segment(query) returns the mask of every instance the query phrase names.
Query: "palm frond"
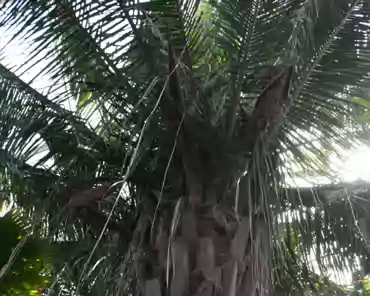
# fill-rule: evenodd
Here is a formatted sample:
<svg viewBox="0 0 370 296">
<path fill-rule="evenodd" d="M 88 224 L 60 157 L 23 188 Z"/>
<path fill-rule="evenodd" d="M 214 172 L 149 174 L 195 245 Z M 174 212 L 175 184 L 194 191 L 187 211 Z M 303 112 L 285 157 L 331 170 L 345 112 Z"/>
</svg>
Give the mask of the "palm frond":
<svg viewBox="0 0 370 296">
<path fill-rule="evenodd" d="M 368 4 L 356 1 L 349 6 L 343 5 L 343 17 L 337 20 L 337 25 L 330 29 L 328 37 L 325 41 L 321 41 L 321 34 L 318 39 L 323 43 L 317 44 L 306 67 L 294 87 L 292 95 L 294 102 L 287 116 L 286 123 L 285 143 L 292 152 L 297 151 L 293 146 L 300 146 L 304 149 L 311 150 L 319 143 L 322 147 L 328 147 L 334 143 L 338 144 L 344 147 L 348 147 L 347 136 L 349 129 L 353 132 L 356 124 L 352 121 L 352 110 L 361 107 L 354 103 L 350 96 L 355 96 L 358 91 L 359 87 L 365 86 L 368 73 L 366 62 L 368 55 L 367 43 L 363 43 L 368 38 L 365 21 L 362 17 L 357 17 L 358 14 L 368 15 Z M 301 130 L 300 141 L 307 143 L 303 146 L 297 140 L 293 133 L 297 130 Z M 314 29 L 325 31 L 320 21 Z M 312 140 L 317 138 L 323 139 L 317 142 Z M 311 144 L 306 141 L 311 139 Z"/>
<path fill-rule="evenodd" d="M 367 259 L 370 255 L 368 245 L 368 205 L 369 201 L 368 190 L 368 182 L 359 182 L 352 184 L 336 184 L 324 185 L 313 188 L 294 189 L 290 188 L 285 189 L 286 202 L 277 206 L 278 212 L 279 230 L 277 234 L 277 240 L 282 240 L 282 250 L 288 248 L 293 265 L 286 266 L 287 262 L 283 259 L 277 263 L 280 267 L 278 276 L 294 278 L 294 268 L 298 264 L 300 269 L 307 270 L 316 274 L 327 275 L 331 272 L 339 276 L 360 271 L 364 274 L 368 273 Z M 301 284 L 301 288 L 307 288 L 308 283 L 307 276 Z M 274 258 L 283 258 L 279 254 Z"/>
</svg>

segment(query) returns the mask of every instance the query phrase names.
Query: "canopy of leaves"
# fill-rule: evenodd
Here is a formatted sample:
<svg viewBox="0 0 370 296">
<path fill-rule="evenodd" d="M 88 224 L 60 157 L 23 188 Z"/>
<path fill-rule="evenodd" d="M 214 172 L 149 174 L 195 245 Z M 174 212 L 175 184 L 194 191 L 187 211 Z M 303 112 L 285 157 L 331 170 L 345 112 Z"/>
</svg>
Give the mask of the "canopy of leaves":
<svg viewBox="0 0 370 296">
<path fill-rule="evenodd" d="M 346 195 L 344 200 L 318 199 L 314 191 L 303 196 L 287 186 L 284 181 L 295 172 L 292 162 L 305 172 L 323 173 L 327 152 L 347 148 L 360 139 L 368 109 L 368 98 L 362 94 L 368 88 L 369 62 L 369 20 L 370 4 L 365 0 L 278 0 L 222 1 L 172 0 L 165 1 L 73 0 L 52 1 L 40 0 L 9 1 L 2 8 L 1 21 L 15 39 L 30 43 L 28 60 L 16 69 L 0 65 L 0 186 L 3 197 L 11 198 L 37 221 L 36 225 L 53 241 L 63 241 L 70 252 L 63 264 L 59 262 L 53 287 L 57 293 L 73 293 L 83 295 L 139 294 L 134 267 L 139 258 L 152 256 L 146 247 L 158 222 L 157 216 L 170 216 L 181 197 L 201 190 L 207 202 L 235 208 L 244 214 L 260 215 L 270 227 L 276 283 L 281 281 L 299 291 L 316 281 L 309 261 L 313 254 L 323 274 L 329 267 L 341 271 L 359 268 L 351 264 L 357 258 L 368 260 L 368 243 L 358 223 L 368 224 L 365 208 L 355 206 L 356 199 Z M 31 82 L 24 82 L 18 77 L 39 65 L 44 68 L 34 76 L 47 76 L 54 82 L 46 96 L 33 88 Z M 63 103 L 77 99 L 76 113 L 63 108 Z"/>
</svg>

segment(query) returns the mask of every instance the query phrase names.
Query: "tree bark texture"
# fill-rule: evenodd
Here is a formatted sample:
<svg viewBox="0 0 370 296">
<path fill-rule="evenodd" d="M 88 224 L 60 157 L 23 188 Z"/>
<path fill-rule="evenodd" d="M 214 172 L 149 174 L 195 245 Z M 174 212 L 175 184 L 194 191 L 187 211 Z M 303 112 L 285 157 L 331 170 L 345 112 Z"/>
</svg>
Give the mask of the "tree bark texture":
<svg viewBox="0 0 370 296">
<path fill-rule="evenodd" d="M 270 278 L 268 230 L 265 224 L 249 217 L 244 217 L 238 220 L 234 213 L 226 211 L 217 206 L 203 206 L 195 209 L 182 203 L 181 217 L 174 217 L 170 225 L 161 224 L 156 242 L 157 266 L 153 275 L 145 280 L 143 290 L 145 296 L 161 296 L 165 295 L 174 296 L 240 296 L 267 295 L 270 284 Z"/>
</svg>

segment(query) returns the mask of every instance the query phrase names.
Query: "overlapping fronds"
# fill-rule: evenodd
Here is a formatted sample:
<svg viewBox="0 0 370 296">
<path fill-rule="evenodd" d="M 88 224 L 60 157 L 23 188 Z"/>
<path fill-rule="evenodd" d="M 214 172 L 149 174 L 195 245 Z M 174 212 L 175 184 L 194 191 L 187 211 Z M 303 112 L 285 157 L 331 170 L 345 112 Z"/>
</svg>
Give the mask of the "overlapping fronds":
<svg viewBox="0 0 370 296">
<path fill-rule="evenodd" d="M 368 209 L 369 197 L 368 182 L 359 182 L 352 184 L 324 185 L 315 188 L 289 189 L 284 192 L 288 197 L 285 209 L 280 208 L 279 221 L 279 230 L 277 239 L 281 241 L 281 247 L 276 248 L 277 268 L 277 276 L 289 281 L 296 279 L 296 272 L 302 273 L 299 280 L 302 289 L 312 289 L 318 293 L 318 286 L 316 280 L 309 281 L 310 274 L 329 276 L 333 280 L 344 285 L 349 285 L 348 274 L 360 273 L 364 277 L 368 272 L 368 259 L 370 255 L 368 245 Z M 281 259 L 288 254 L 289 260 Z"/>
<path fill-rule="evenodd" d="M 367 87 L 366 80 L 368 73 L 366 62 L 369 54 L 367 41 L 368 35 L 367 24 L 365 19 L 369 12 L 368 4 L 359 2 L 351 4 L 350 11 L 346 5 L 342 13 L 342 18 L 337 20 L 335 26 L 325 30 L 328 34 L 322 43 L 318 43 L 310 58 L 296 85 L 292 95 L 295 101 L 287 117 L 284 146 L 293 153 L 294 157 L 300 157 L 299 153 L 303 151 L 315 151 L 316 155 L 329 146 L 334 143 L 344 146 L 348 145 L 349 133 L 356 133 L 355 124 L 351 115 L 356 108 L 362 109 L 351 98 L 356 95 L 361 88 Z M 325 28 L 321 20 L 315 29 L 321 32 L 317 42 L 321 40 L 321 35 Z"/>
<path fill-rule="evenodd" d="M 64 109 L 35 90 L 25 83 L 5 67 L 1 66 L 1 151 L 1 193 L 2 199 L 13 200 L 17 206 L 21 206 L 28 218 L 19 220 L 28 223 L 27 228 L 33 227 L 44 236 L 57 241 L 53 258 L 53 264 L 60 269 L 56 270 L 56 290 L 63 290 L 65 285 L 69 286 L 69 294 L 77 282 L 66 283 L 63 279 L 59 282 L 58 277 L 62 274 L 64 279 L 68 278 L 67 273 L 71 267 L 62 265 L 71 259 L 69 254 L 66 259 L 59 262 L 66 250 L 60 250 L 59 241 L 76 241 L 87 235 L 86 225 L 94 227 L 88 231 L 95 236 L 101 231 L 106 221 L 106 214 L 97 212 L 94 207 L 90 210 L 80 211 L 81 207 L 91 205 L 92 190 L 86 200 L 84 192 L 92 186 L 118 179 L 122 162 L 119 152 L 124 153 L 124 147 L 116 147 L 113 142 L 106 145 L 102 139 L 86 126 L 83 120 Z M 108 228 L 117 232 L 127 232 L 123 236 L 131 237 L 129 224 L 135 222 L 136 211 L 131 201 L 124 200 L 118 207 L 119 214 L 115 213 L 112 221 L 108 224 Z M 84 256 L 78 258 L 85 261 L 89 255 L 86 251 Z M 81 248 L 75 248 L 77 256 L 81 256 Z M 100 200 L 106 190 L 94 198 Z M 125 227 L 119 225 L 117 221 L 118 217 Z M 87 242 L 85 248 L 91 249 L 91 245 Z M 133 208 L 123 206 L 131 203 Z M 46 275 L 51 276 L 52 272 L 48 270 Z M 31 229 L 28 229 L 26 235 L 30 234 Z M 18 221 L 15 215 L 14 221 Z M 26 225 L 20 227 L 26 229 Z M 12 270 L 12 264 L 8 267 Z M 107 250 L 104 244 L 103 249 Z M 92 200 L 93 205 L 96 200 Z M 111 256 L 115 256 L 113 251 Z"/>
<path fill-rule="evenodd" d="M 83 173 L 77 170 L 97 162 L 96 158 L 90 158 L 88 153 L 82 152 L 78 155 L 78 151 L 84 150 L 87 145 L 91 146 L 96 144 L 97 138 L 84 124 L 80 119 L 54 102 L 48 99 L 25 83 L 6 68 L 1 66 L 1 135 L 1 148 L 2 192 L 12 199 L 15 194 L 18 199 L 22 196 L 30 198 L 29 194 L 33 195 L 46 194 L 49 186 L 56 182 L 59 174 L 60 166 L 68 167 L 68 164 L 73 166 L 73 176 Z M 37 205 L 36 200 L 24 200 L 24 206 Z M 97 169 L 90 167 L 91 175 Z M 41 203 L 47 201 L 40 199 Z"/>
<path fill-rule="evenodd" d="M 236 210 L 268 221 L 272 249 L 276 249 L 276 260 L 289 276 L 301 269 L 303 276 L 314 279 L 312 270 L 308 271 L 311 253 L 322 269 L 329 266 L 342 270 L 350 268 L 349 259 L 367 255 L 366 243 L 360 233 L 357 221 L 366 216 L 349 201 L 331 202 L 316 200 L 315 194 L 308 194 L 309 203 L 286 193 L 285 177 L 296 172 L 288 164 L 322 173 L 329 152 L 358 140 L 357 113 L 365 112 L 366 105 L 352 98 L 368 87 L 369 51 L 369 4 L 364 0 L 345 1 L 291 0 L 210 1 L 184 0 L 121 1 L 117 0 L 69 0 L 57 1 L 35 0 L 9 1 L 4 6 L 1 22 L 17 40 L 28 40 L 30 57 L 14 72 L 19 74 L 41 64 L 45 67 L 34 76 L 48 75 L 54 83 L 54 100 L 48 99 L 4 67 L 0 66 L 0 149 L 1 189 L 23 207 L 45 213 L 50 235 L 55 239 L 75 242 L 85 237 L 84 245 L 60 269 L 64 279 L 56 282 L 56 291 L 66 290 L 66 278 L 72 273 L 68 290 L 89 295 L 137 293 L 133 265 L 136 259 L 150 256 L 150 245 L 158 211 L 164 216 L 172 212 L 178 198 L 202 188 L 209 202 L 233 205 Z M 77 114 L 60 108 L 60 101 L 77 100 Z M 122 191 L 109 187 L 124 176 Z M 285 228 L 283 240 L 274 225 Z M 139 217 L 148 217 L 144 226 L 140 226 Z M 91 194 L 97 197 L 89 202 L 83 198 Z M 300 288 L 308 282 L 292 282 Z M 93 120 L 97 122 L 95 129 L 88 127 Z M 287 246 L 295 252 L 281 252 Z M 278 277 L 284 278 L 279 268 Z M 238 179 L 241 185 L 235 190 Z"/>
</svg>

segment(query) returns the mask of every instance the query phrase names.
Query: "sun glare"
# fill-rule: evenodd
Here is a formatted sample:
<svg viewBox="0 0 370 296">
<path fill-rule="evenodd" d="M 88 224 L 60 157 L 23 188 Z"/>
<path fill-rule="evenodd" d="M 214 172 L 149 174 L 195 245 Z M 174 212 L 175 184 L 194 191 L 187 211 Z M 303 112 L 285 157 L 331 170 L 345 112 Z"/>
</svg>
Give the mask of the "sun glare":
<svg viewBox="0 0 370 296">
<path fill-rule="evenodd" d="M 370 148 L 366 146 L 361 146 L 350 154 L 345 157 L 344 160 L 338 169 L 339 169 L 338 174 L 340 179 L 345 182 L 352 182 L 357 180 L 370 181 Z"/>
</svg>

